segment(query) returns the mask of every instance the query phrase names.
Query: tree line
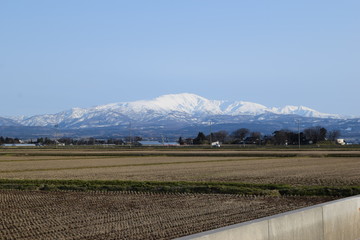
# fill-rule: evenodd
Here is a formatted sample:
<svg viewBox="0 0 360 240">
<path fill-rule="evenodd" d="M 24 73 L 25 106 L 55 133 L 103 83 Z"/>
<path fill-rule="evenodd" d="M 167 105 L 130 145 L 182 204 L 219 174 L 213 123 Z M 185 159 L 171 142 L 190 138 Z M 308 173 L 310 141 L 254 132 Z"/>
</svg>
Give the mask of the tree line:
<svg viewBox="0 0 360 240">
<path fill-rule="evenodd" d="M 116 139 L 112 138 L 108 139 L 98 139 L 91 137 L 90 138 L 76 139 L 64 137 L 58 139 L 45 137 L 45 138 L 42 137 L 35 140 L 26 141 L 27 143 L 31 143 L 39 145 L 54 145 L 58 144 L 71 145 L 98 145 L 102 144 L 115 145 L 124 145 L 125 141 L 121 139 Z M 13 138 L 5 137 L 0 136 L 0 145 L 3 144 L 18 144 L 23 142 L 21 140 L 17 138 Z M 140 138 L 134 138 L 134 141 L 136 141 Z"/>
<path fill-rule="evenodd" d="M 330 131 L 323 127 L 319 126 L 307 128 L 300 132 L 296 132 L 286 129 L 274 131 L 271 135 L 264 135 L 259 132 L 255 131 L 251 131 L 246 128 L 241 128 L 236 130 L 231 133 L 223 130 L 206 135 L 202 132 L 199 132 L 195 138 L 189 138 L 185 139 L 179 138 L 179 143 L 182 145 L 188 144 L 189 145 L 194 144 L 192 145 L 210 144 L 210 142 L 214 142 L 218 141 L 225 144 L 250 144 L 265 145 L 269 144 L 278 145 L 298 145 L 299 143 L 303 145 L 306 144 L 316 144 L 320 142 L 326 141 L 330 141 L 335 142 L 340 136 L 340 130 L 332 130 Z"/>
<path fill-rule="evenodd" d="M 230 133 L 224 130 L 219 131 L 206 135 L 202 132 L 199 132 L 195 138 L 185 138 L 180 137 L 177 142 L 181 145 L 198 145 L 209 144 L 212 142 L 219 142 L 223 144 L 238 144 L 275 145 L 295 145 L 316 144 L 325 141 L 331 141 L 333 142 L 340 137 L 340 130 L 334 130 L 328 131 L 326 128 L 319 126 L 307 128 L 300 132 L 296 132 L 284 129 L 275 131 L 270 135 L 264 135 L 257 131 L 251 131 L 246 128 L 240 128 Z M 92 137 L 81 139 L 76 139 L 64 137 L 56 139 L 47 137 L 34 140 L 27 141 L 27 143 L 32 143 L 40 145 L 53 145 L 61 143 L 65 145 L 99 145 L 103 144 L 116 145 L 123 145 L 135 143 L 142 140 L 142 138 L 138 136 L 126 137 L 122 139 L 108 138 L 110 139 L 97 139 Z M 23 142 L 17 138 L 1 137 L 0 138 L 0 144 L 15 144 Z"/>
</svg>

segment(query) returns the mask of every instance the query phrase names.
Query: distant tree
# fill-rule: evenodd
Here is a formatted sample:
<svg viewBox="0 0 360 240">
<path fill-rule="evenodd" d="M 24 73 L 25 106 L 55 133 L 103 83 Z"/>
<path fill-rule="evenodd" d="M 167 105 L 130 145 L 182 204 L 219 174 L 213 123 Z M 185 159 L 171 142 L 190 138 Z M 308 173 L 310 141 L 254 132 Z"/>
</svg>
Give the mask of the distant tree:
<svg viewBox="0 0 360 240">
<path fill-rule="evenodd" d="M 212 133 L 212 140 L 213 142 L 218 141 L 223 143 L 227 137 L 228 136 L 228 132 L 223 130 L 220 131 Z"/>
<path fill-rule="evenodd" d="M 43 144 L 49 145 L 54 144 L 55 144 L 55 141 L 52 140 L 46 137 L 47 138 L 43 139 Z"/>
<path fill-rule="evenodd" d="M 262 136 L 260 132 L 251 132 L 250 135 L 250 137 L 257 138 L 259 138 L 259 140 Z"/>
<path fill-rule="evenodd" d="M 327 130 L 324 128 L 320 126 L 316 126 L 314 127 L 308 128 L 304 130 L 304 132 L 306 139 L 313 142 L 314 143 L 318 143 L 318 142 L 326 140 L 326 138 Z"/>
<path fill-rule="evenodd" d="M 252 132 L 251 131 L 250 136 L 256 144 L 260 145 L 261 143 L 262 138 L 262 134 L 259 132 Z"/>
<path fill-rule="evenodd" d="M 142 137 L 138 136 L 131 137 L 127 136 L 128 137 L 124 137 L 126 138 L 124 139 L 126 143 L 131 143 L 129 142 L 133 143 L 136 143 L 140 141 L 142 141 Z"/>
<path fill-rule="evenodd" d="M 182 137 L 179 137 L 178 142 L 180 145 L 184 145 L 185 143 L 185 142 Z"/>
<path fill-rule="evenodd" d="M 90 137 L 87 142 L 88 145 L 94 145 L 96 143 L 96 139 L 92 137 Z"/>
<path fill-rule="evenodd" d="M 294 133 L 288 130 L 279 130 L 274 132 L 273 133 L 273 143 L 276 145 L 285 145 L 290 143 L 293 135 Z"/>
<path fill-rule="evenodd" d="M 142 141 L 142 137 L 138 136 L 135 136 L 134 139 L 135 142 Z"/>
<path fill-rule="evenodd" d="M 206 142 L 206 137 L 204 133 L 203 132 L 199 132 L 197 137 L 193 140 L 193 144 L 199 145 L 201 144 L 205 144 Z"/>
<path fill-rule="evenodd" d="M 249 129 L 245 128 L 242 128 L 238 129 L 231 133 L 231 137 L 233 138 L 233 143 L 239 143 L 244 140 L 247 135 L 248 137 L 249 131 L 250 133 Z"/>
<path fill-rule="evenodd" d="M 327 136 L 329 140 L 334 141 L 340 137 L 341 133 L 339 130 L 331 130 L 333 131 L 328 131 Z"/>
<path fill-rule="evenodd" d="M 327 133 L 327 129 L 323 127 L 321 127 L 319 131 L 320 135 L 319 133 L 319 141 L 323 141 L 326 140 Z"/>
<path fill-rule="evenodd" d="M 263 138 L 263 145 L 267 145 L 274 144 L 273 137 L 274 136 L 269 135 L 265 135 Z"/>
<path fill-rule="evenodd" d="M 122 145 L 124 144 L 124 141 L 121 139 L 117 139 L 109 138 L 111 139 L 107 139 L 106 144 L 109 144 Z"/>
<path fill-rule="evenodd" d="M 73 139 L 71 138 L 63 138 L 65 137 L 61 138 L 58 140 L 60 143 L 64 143 L 65 145 L 69 145 L 74 143 Z"/>
</svg>

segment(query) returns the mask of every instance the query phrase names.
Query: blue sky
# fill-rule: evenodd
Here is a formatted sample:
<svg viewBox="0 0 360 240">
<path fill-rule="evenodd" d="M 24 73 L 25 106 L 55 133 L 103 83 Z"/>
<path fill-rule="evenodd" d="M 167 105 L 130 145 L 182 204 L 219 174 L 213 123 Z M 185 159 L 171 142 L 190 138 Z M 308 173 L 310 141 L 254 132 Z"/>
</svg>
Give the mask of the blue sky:
<svg viewBox="0 0 360 240">
<path fill-rule="evenodd" d="M 0 91 L 2 99 L 0 116 L 54 113 L 74 107 L 86 107 L 117 102 L 151 99 L 164 94 L 185 92 L 197 94 L 210 99 L 251 101 L 270 107 L 280 107 L 286 105 L 303 105 L 324 112 L 360 116 L 360 93 L 360 1 L 287 1 L 230 1 L 192 0 L 170 1 L 114 1 L 70 0 L 56 1 L 0 0 Z"/>
</svg>

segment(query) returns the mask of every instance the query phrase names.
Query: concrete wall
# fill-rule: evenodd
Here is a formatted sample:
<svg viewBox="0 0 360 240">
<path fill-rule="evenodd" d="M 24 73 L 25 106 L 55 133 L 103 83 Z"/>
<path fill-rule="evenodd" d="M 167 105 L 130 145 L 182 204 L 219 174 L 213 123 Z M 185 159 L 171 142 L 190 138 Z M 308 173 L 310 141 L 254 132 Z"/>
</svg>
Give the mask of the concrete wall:
<svg viewBox="0 0 360 240">
<path fill-rule="evenodd" d="M 297 210 L 260 219 L 213 230 L 180 238 L 178 240 L 192 239 L 201 240 L 233 240 L 237 239 L 246 240 L 360 240 L 360 195 L 353 197 L 342 199 Z"/>
</svg>

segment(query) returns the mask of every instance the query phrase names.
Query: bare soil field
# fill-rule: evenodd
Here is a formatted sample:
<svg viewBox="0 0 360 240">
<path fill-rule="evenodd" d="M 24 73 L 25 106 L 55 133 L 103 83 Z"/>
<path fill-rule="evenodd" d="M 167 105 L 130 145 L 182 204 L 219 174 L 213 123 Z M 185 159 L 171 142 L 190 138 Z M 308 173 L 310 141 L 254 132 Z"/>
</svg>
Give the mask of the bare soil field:
<svg viewBox="0 0 360 240">
<path fill-rule="evenodd" d="M 198 150 L 184 149 L 180 150 L 162 149 L 139 150 L 133 149 L 122 150 L 110 149 L 8 149 L 0 148 L 0 176 L 2 190 L 0 190 L 0 239 L 162 239 L 170 239 L 255 219 L 332 200 L 337 197 L 328 196 L 348 196 L 357 192 L 360 185 L 360 151 L 297 150 L 236 150 L 210 149 Z M 111 190 L 112 184 L 116 184 L 119 188 L 120 183 L 97 182 L 97 180 L 117 180 L 140 181 L 131 183 L 133 187 L 120 189 L 142 191 L 148 187 L 144 181 L 151 181 L 164 184 L 152 188 L 148 193 Z M 206 190 L 215 190 L 224 193 L 238 193 L 245 189 L 246 194 L 258 194 L 245 196 L 230 194 L 214 194 L 210 191 L 205 194 L 199 194 L 202 182 Z M 284 184 L 291 185 L 288 189 L 292 196 L 288 196 L 283 187 L 273 188 L 272 184 Z M 195 193 L 170 193 L 169 188 L 197 192 Z M 244 186 L 248 184 L 271 184 L 263 189 L 259 186 Z M 243 187 L 230 186 L 238 183 L 245 183 Z M 65 189 L 75 189 L 83 191 L 62 191 Z M 21 191 L 4 189 L 27 189 Z M 314 186 L 314 190 L 309 190 L 309 186 Z M 106 191 L 88 191 L 93 189 Z M 197 184 L 193 188 L 192 181 Z M 312 197 L 305 195 L 314 193 Z M 45 180 L 58 180 L 52 182 Z M 218 185 L 209 186 L 213 183 Z"/>
<path fill-rule="evenodd" d="M 226 149 L 220 148 L 216 149 L 212 148 L 197 149 L 187 148 L 179 148 L 175 149 L 169 148 L 156 148 L 152 149 L 132 148 L 115 149 L 111 148 L 61 148 L 55 149 L 43 148 L 13 148 L 0 148 L 0 154 L 10 156 L 127 156 L 131 155 L 135 156 L 166 155 L 178 155 L 178 154 L 186 156 L 199 155 L 214 155 L 212 156 L 221 155 L 259 155 L 284 154 L 288 154 L 302 156 L 324 156 L 329 154 L 348 155 L 360 156 L 360 149 L 356 148 L 352 149 L 331 148 L 327 149 L 320 148 L 308 149 L 303 149 L 299 150 L 295 148 L 291 149 L 264 149 L 258 148 L 251 149 L 239 147 L 240 148 Z"/>
<path fill-rule="evenodd" d="M 183 151 L 188 155 L 182 156 L 176 156 L 182 151 L 141 151 L 129 150 L 125 151 L 91 150 L 87 151 L 81 150 L 37 150 L 32 149 L 26 150 L 20 149 L 18 150 L 3 150 L 0 154 L 0 178 L 5 179 L 70 179 L 93 180 L 126 180 L 149 181 L 206 181 L 229 182 L 264 183 L 288 184 L 295 185 L 354 186 L 360 185 L 360 162 L 359 151 L 261 151 L 269 156 L 259 156 L 257 151 L 224 151 L 214 150 L 198 151 Z M 279 153 L 284 154 L 291 153 L 295 156 L 286 156 L 278 157 Z M 326 156 L 329 154 L 333 154 L 336 152 L 337 156 Z M 130 153 L 134 155 L 123 155 Z"/>
<path fill-rule="evenodd" d="M 71 192 L 67 191 L 57 192 L 0 190 L 0 239 L 15 239 L 19 240 L 50 239 L 170 239 L 224 226 L 259 218 L 327 201 L 333 200 L 333 198 L 325 197 L 288 197 L 252 196 L 205 194 L 159 194 L 124 192 Z"/>
</svg>

